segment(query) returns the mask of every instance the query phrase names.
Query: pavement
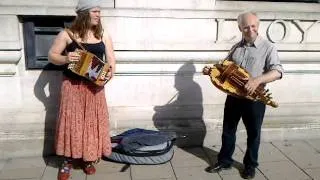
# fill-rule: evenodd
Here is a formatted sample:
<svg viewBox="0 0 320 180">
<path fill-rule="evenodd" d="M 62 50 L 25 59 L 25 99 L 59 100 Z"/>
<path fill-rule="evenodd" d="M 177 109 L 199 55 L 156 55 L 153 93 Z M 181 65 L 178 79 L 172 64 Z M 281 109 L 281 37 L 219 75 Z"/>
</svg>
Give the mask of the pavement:
<svg viewBox="0 0 320 180">
<path fill-rule="evenodd" d="M 245 144 L 237 144 L 235 152 L 233 157 L 235 162 L 231 170 L 224 170 L 219 173 L 207 173 L 205 170 L 209 165 L 215 163 L 217 154 L 221 145 L 217 145 L 206 147 L 183 148 L 175 147 L 175 153 L 171 161 L 160 165 L 133 165 L 127 166 L 123 164 L 106 161 L 102 160 L 96 167 L 98 171 L 93 175 L 85 175 L 81 169 L 73 169 L 71 179 L 74 180 L 222 180 L 233 180 L 242 179 L 240 175 L 242 168 L 242 161 L 246 146 Z M 320 179 L 320 139 L 311 139 L 309 140 L 298 140 L 282 141 L 262 142 L 260 147 L 259 158 L 259 167 L 257 168 L 255 180 L 299 180 Z M 25 157 L 0 160 L 0 180 L 53 180 L 57 179 L 57 163 L 60 159 L 54 156 L 45 158 L 39 157 Z"/>
</svg>

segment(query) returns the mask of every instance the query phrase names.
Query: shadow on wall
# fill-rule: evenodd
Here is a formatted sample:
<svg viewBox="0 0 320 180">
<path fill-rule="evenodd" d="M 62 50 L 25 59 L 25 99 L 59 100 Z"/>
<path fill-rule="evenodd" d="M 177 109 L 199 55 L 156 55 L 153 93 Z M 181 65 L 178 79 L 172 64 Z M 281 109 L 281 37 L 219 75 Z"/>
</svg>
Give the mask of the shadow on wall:
<svg viewBox="0 0 320 180">
<path fill-rule="evenodd" d="M 175 84 L 174 86 L 178 91 L 176 95 L 166 104 L 162 106 L 158 106 L 154 107 L 155 113 L 153 116 L 153 121 L 155 126 L 158 130 L 165 131 L 172 131 L 176 132 L 178 136 L 186 136 L 186 138 L 178 138 L 176 144 L 179 147 L 202 146 L 206 133 L 206 127 L 203 120 L 202 91 L 200 86 L 193 79 L 194 75 L 196 71 L 194 64 L 190 61 L 181 66 L 175 76 Z"/>
<path fill-rule="evenodd" d="M 45 108 L 46 113 L 45 117 L 44 136 L 44 140 L 42 156 L 44 157 L 52 155 L 55 155 L 54 145 L 54 141 L 56 122 L 58 111 L 59 105 L 60 91 L 62 79 L 62 75 L 61 71 L 53 71 L 49 70 L 45 67 L 42 71 L 37 80 L 34 87 L 34 93 L 37 98 L 42 102 Z"/>
<path fill-rule="evenodd" d="M 176 144 L 180 148 L 184 151 L 195 156 L 209 164 L 205 171 L 209 170 L 211 166 L 217 162 L 217 158 L 218 152 L 211 148 L 203 146 L 205 136 L 207 132 L 203 117 L 203 99 L 201 87 L 193 80 L 196 70 L 193 62 L 188 62 L 181 66 L 175 76 L 175 87 L 178 92 L 168 103 L 162 106 L 158 106 L 154 107 L 155 113 L 153 116 L 153 121 L 156 128 L 161 131 L 173 131 L 177 133 L 178 137 L 185 136 L 187 138 L 178 138 Z M 235 162 L 234 167 L 240 171 L 242 166 L 240 162 Z"/>
</svg>

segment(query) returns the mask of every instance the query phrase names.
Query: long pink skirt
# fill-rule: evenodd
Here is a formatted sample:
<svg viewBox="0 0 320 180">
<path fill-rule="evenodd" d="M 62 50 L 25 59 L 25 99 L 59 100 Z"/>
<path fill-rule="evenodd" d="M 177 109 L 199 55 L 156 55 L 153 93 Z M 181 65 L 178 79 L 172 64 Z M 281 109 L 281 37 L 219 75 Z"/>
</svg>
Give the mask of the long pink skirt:
<svg viewBox="0 0 320 180">
<path fill-rule="evenodd" d="M 81 158 L 85 161 L 94 161 L 104 156 L 109 156 L 111 153 L 111 145 L 109 131 L 109 125 L 107 105 L 106 101 L 104 88 L 98 87 L 93 83 L 64 77 L 62 84 L 60 106 L 56 132 L 56 154 L 59 155 L 72 158 Z"/>
</svg>

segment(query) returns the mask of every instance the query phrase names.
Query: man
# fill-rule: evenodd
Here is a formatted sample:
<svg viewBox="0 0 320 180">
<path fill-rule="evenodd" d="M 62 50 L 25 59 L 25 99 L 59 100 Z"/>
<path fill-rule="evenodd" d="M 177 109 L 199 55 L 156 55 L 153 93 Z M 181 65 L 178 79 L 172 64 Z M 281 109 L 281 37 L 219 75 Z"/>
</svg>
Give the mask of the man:
<svg viewBox="0 0 320 180">
<path fill-rule="evenodd" d="M 236 131 L 239 120 L 242 119 L 247 131 L 247 149 L 243 160 L 244 168 L 242 175 L 243 178 L 248 179 L 255 177 L 255 169 L 258 165 L 258 151 L 260 143 L 260 134 L 266 106 L 262 102 L 256 101 L 252 101 L 247 99 L 234 97 L 228 95 L 225 104 L 223 124 L 222 142 L 222 146 L 218 156 L 218 163 L 206 170 L 213 173 L 221 171 L 223 169 L 229 169 L 233 162 L 232 155 L 235 149 Z M 242 39 L 239 43 L 235 44 L 227 58 L 233 61 L 237 64 L 246 69 L 251 75 L 246 84 L 245 83 L 245 88 L 249 94 L 253 93 L 260 84 L 265 84 L 281 78 L 283 73 L 283 69 L 280 63 L 276 49 L 274 45 L 268 41 L 263 39 L 258 35 L 259 19 L 255 13 L 251 12 L 246 12 L 238 16 L 238 27 L 242 34 Z M 208 67 L 204 67 L 204 71 L 206 71 Z"/>
</svg>

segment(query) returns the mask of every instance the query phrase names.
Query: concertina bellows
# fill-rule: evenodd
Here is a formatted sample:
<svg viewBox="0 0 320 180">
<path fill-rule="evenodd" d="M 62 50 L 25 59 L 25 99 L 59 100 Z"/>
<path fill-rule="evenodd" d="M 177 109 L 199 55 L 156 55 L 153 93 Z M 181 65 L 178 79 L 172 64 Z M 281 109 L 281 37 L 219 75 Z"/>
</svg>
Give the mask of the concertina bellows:
<svg viewBox="0 0 320 180">
<path fill-rule="evenodd" d="M 250 74 L 244 69 L 238 65 L 233 62 L 228 60 L 224 60 L 216 64 L 209 68 L 209 70 L 203 72 L 205 75 L 209 75 L 212 83 L 216 87 L 222 91 L 232 96 L 239 97 L 243 97 L 255 101 L 260 101 L 267 105 L 269 105 L 276 108 L 279 105 L 274 101 L 272 100 L 271 93 L 268 93 L 269 90 L 264 88 L 264 85 L 260 84 L 252 94 L 248 94 L 244 86 L 250 77 Z"/>
<path fill-rule="evenodd" d="M 76 42 L 81 49 L 76 49 L 76 51 L 79 55 L 80 57 L 79 61 L 75 62 L 72 62 L 68 64 L 68 69 L 72 71 L 74 73 L 86 78 L 96 85 L 99 86 L 103 86 L 107 83 L 109 79 L 106 79 L 107 73 L 111 70 L 111 66 L 107 63 L 102 60 L 92 53 L 88 52 L 73 36 L 69 29 L 66 29 L 66 31 L 72 40 Z"/>
</svg>

